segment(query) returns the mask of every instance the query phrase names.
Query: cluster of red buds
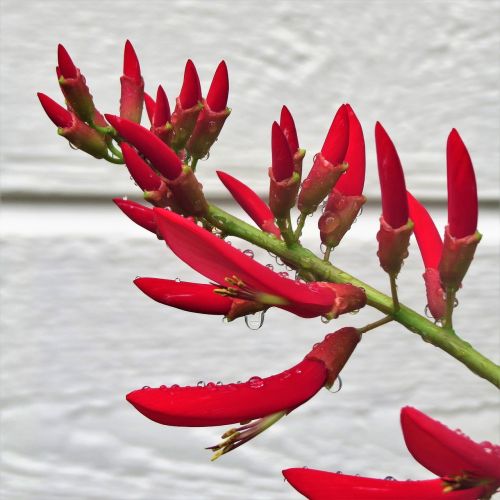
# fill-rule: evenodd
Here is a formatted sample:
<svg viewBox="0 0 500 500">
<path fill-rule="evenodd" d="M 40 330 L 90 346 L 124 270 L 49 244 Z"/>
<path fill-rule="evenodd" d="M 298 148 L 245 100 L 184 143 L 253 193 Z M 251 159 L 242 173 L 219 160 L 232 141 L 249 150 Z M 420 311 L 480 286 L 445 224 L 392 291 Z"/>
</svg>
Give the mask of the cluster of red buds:
<svg viewBox="0 0 500 500">
<path fill-rule="evenodd" d="M 362 195 L 365 175 L 365 144 L 361 125 L 350 104 L 341 105 L 334 117 L 321 150 L 315 155 L 308 175 L 303 179 L 304 150 L 300 146 L 292 113 L 283 105 L 279 121 L 272 123 L 269 203 L 264 202 L 250 187 L 225 172 L 216 172 L 226 189 L 261 231 L 209 204 L 195 173 L 198 161 L 208 155 L 231 111 L 227 106 L 229 84 L 226 63 L 220 62 L 204 99 L 197 71 L 191 59 L 186 62 L 183 82 L 172 113 L 164 87 L 158 86 L 155 99 L 146 93 L 137 55 L 129 41 L 125 45 L 119 116 L 98 112 L 84 77 L 61 44 L 58 49 L 57 77 L 65 100 L 65 108 L 39 92 L 40 103 L 61 134 L 76 148 L 114 163 L 124 163 L 145 198 L 154 208 L 124 199 L 113 200 L 130 219 L 163 240 L 178 257 L 210 281 L 206 283 L 190 283 L 177 280 L 143 277 L 133 281 L 140 290 L 159 303 L 196 313 L 222 315 L 230 321 L 276 307 L 304 318 L 320 317 L 326 322 L 371 303 L 365 288 L 346 279 L 326 279 L 311 262 L 312 254 L 299 243 L 307 216 L 321 209 L 318 226 L 324 254 L 320 264 L 330 271 L 330 253 L 345 237 L 367 199 Z M 478 206 L 474 173 L 469 154 L 456 130 L 450 133 L 447 147 L 448 221 L 443 240 L 424 206 L 406 190 L 403 170 L 395 146 L 382 126 L 376 123 L 375 134 L 382 203 L 377 254 L 382 268 L 389 274 L 392 296 L 390 311 L 384 319 L 361 328 L 347 327 L 327 335 L 296 366 L 267 378 L 253 377 L 245 383 L 147 387 L 128 393 L 127 400 L 146 417 L 163 425 L 192 427 L 241 424 L 222 435 L 223 441 L 212 447 L 214 458 L 240 446 L 313 397 L 323 387 L 331 388 L 365 332 L 398 318 L 400 308 L 396 283 L 414 231 L 424 262 L 428 309 L 443 332 L 451 332 L 455 296 L 471 262 L 481 235 L 476 231 Z M 394 481 L 362 478 L 305 469 L 291 469 L 283 472 L 290 483 L 309 498 L 484 498 L 500 485 L 500 453 L 498 447 L 474 443 L 409 407 L 402 411 L 403 432 L 411 454 L 441 479 L 428 481 Z M 251 250 L 241 251 L 226 242 L 227 235 L 239 236 L 282 255 L 284 263 L 297 272 L 295 280 L 255 261 Z M 151 126 L 140 125 L 144 106 Z M 290 214 L 298 209 L 298 220 L 295 228 Z"/>
</svg>

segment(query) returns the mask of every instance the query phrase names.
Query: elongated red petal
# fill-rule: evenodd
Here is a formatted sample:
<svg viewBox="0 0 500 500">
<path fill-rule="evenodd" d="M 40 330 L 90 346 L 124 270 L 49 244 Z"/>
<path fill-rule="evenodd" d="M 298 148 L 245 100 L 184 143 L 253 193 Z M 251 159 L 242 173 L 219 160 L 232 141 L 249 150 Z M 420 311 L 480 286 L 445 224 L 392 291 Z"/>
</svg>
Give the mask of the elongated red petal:
<svg viewBox="0 0 500 500">
<path fill-rule="evenodd" d="M 153 233 L 156 234 L 157 228 L 156 220 L 154 216 L 153 209 L 147 207 L 133 201 L 125 200 L 121 198 L 114 198 L 113 201 L 122 211 L 128 217 L 135 223 Z"/>
<path fill-rule="evenodd" d="M 346 196 L 360 196 L 363 190 L 365 178 L 365 166 L 366 162 L 365 147 L 365 143 L 361 125 L 357 117 L 349 104 L 346 105 L 349 123 L 349 136 L 348 145 L 344 160 L 348 165 L 348 170 L 340 177 L 334 188 Z"/>
<path fill-rule="evenodd" d="M 253 290 L 285 299 L 290 305 L 295 304 L 305 310 L 320 314 L 326 313 L 332 306 L 335 294 L 327 288 L 314 283 L 302 283 L 283 277 L 267 268 L 224 241 L 188 220 L 172 212 L 161 209 L 156 209 L 158 227 L 167 244 L 178 257 L 204 276 L 221 285 L 227 285 L 226 278 L 236 276 Z"/>
<path fill-rule="evenodd" d="M 214 75 L 206 98 L 206 102 L 211 110 L 217 112 L 222 111 L 226 108 L 227 104 L 229 88 L 228 70 L 225 61 L 221 61 L 218 66 Z"/>
<path fill-rule="evenodd" d="M 476 181 L 472 162 L 468 151 L 456 129 L 453 129 L 449 135 L 447 143 L 447 175 L 448 197 L 448 219 L 450 234 L 456 238 L 460 238 L 474 234 L 477 228 L 478 212 L 478 203 Z"/>
<path fill-rule="evenodd" d="M 186 282 L 179 282 L 175 280 L 142 277 L 134 280 L 134 284 L 143 292 L 157 302 L 180 309 L 192 312 L 207 314 L 222 315 L 226 315 L 230 310 L 232 303 L 232 299 L 218 294 L 214 292 L 218 287 L 208 284 L 202 284 Z"/>
<path fill-rule="evenodd" d="M 139 61 L 133 46 L 128 39 L 125 44 L 124 53 L 123 74 L 128 77 L 134 80 L 137 84 L 141 84 L 141 74 Z"/>
<path fill-rule="evenodd" d="M 155 109 L 156 104 L 154 100 L 150 95 L 145 92 L 144 93 L 144 101 L 149 120 L 152 125 Z"/>
<path fill-rule="evenodd" d="M 260 228 L 265 231 L 274 234 L 279 238 L 280 236 L 280 231 L 274 223 L 274 217 L 268 205 L 251 189 L 245 184 L 234 177 L 222 171 L 216 171 L 218 177 L 231 194 L 234 199 L 241 207 Z"/>
<path fill-rule="evenodd" d="M 152 122 L 153 126 L 158 127 L 164 126 L 168 122 L 170 121 L 171 115 L 170 108 L 167 96 L 162 86 L 159 84 L 157 91 L 155 108 Z"/>
<path fill-rule="evenodd" d="M 466 473 L 478 478 L 489 478 L 500 481 L 500 447 L 489 443 L 476 443 L 459 431 L 453 431 L 444 425 L 412 407 L 406 407 L 401 410 L 401 424 L 406 445 L 409 451 L 418 462 L 436 475 L 443 477 L 452 477 Z"/>
<path fill-rule="evenodd" d="M 70 128 L 73 124 L 73 117 L 71 113 L 63 107 L 46 95 L 39 92 L 37 95 L 43 108 L 48 116 L 51 120 L 57 127 L 64 128 Z"/>
<path fill-rule="evenodd" d="M 283 410 L 291 410 L 307 401 L 323 386 L 327 373 L 323 362 L 311 360 L 304 360 L 294 367 L 279 374 L 265 378 L 253 377 L 245 383 L 223 385 L 209 384 L 203 387 L 184 387 L 146 388 L 129 393 L 126 398 L 139 412 L 154 421 L 165 425 L 180 426 L 213 426 L 237 423 L 264 417 Z"/>
<path fill-rule="evenodd" d="M 398 154 L 394 145 L 387 133 L 378 121 L 375 128 L 375 134 L 379 177 L 381 189 L 382 205 L 382 214 L 385 220 L 392 228 L 396 229 L 407 223 L 408 219 L 408 209 L 406 195 L 406 189 L 403 171 Z"/>
<path fill-rule="evenodd" d="M 423 261 L 425 268 L 430 268 L 437 269 L 442 254 L 443 244 L 441 237 L 431 217 L 425 207 L 408 191 L 407 198 L 410 218 L 414 224 L 414 231 Z"/>
<path fill-rule="evenodd" d="M 292 468 L 281 471 L 285 478 L 297 491 L 311 500 L 330 500 L 334 499 L 357 500 L 383 500 L 387 499 L 398 500 L 476 500 L 482 492 L 481 487 L 443 493 L 443 480 L 438 479 L 419 481 L 399 481 L 391 479 L 378 479 L 347 475 L 306 468 Z"/>
<path fill-rule="evenodd" d="M 183 109 L 188 109 L 194 106 L 197 102 L 201 100 L 201 87 L 198 74 L 195 65 L 190 58 L 186 63 L 183 82 L 179 97 L 180 102 Z"/>
<path fill-rule="evenodd" d="M 125 163 L 132 177 L 139 187 L 144 191 L 154 191 L 159 189 L 161 184 L 161 179 L 152 169 L 129 144 L 123 142 L 120 144 Z"/>
<path fill-rule="evenodd" d="M 58 71 L 59 75 L 66 79 L 75 78 L 77 77 L 77 69 L 68 53 L 62 44 L 58 44 Z"/>
<path fill-rule="evenodd" d="M 344 159 L 345 154 L 347 150 L 349 138 L 349 120 L 346 107 L 343 103 L 339 108 L 333 119 L 332 123 L 325 139 L 321 152 L 328 161 L 335 165 L 341 163 Z"/>
<path fill-rule="evenodd" d="M 273 122 L 272 129 L 271 145 L 272 149 L 272 166 L 271 166 L 274 178 L 278 182 L 288 179 L 293 175 L 294 171 L 293 157 L 286 138 L 283 132 L 277 122 Z"/>
<path fill-rule="evenodd" d="M 299 148 L 299 144 L 295 124 L 292 116 L 288 108 L 284 105 L 282 108 L 280 116 L 280 127 L 284 134 L 287 140 L 289 147 L 290 151 L 293 155 Z"/>
<path fill-rule="evenodd" d="M 112 115 L 106 114 L 106 118 L 124 140 L 130 143 L 147 158 L 148 158 L 156 169 L 164 176 L 168 179 L 173 180 L 177 178 L 182 172 L 182 163 L 173 150 L 169 147 L 160 139 L 148 130 L 140 125 L 129 120 Z"/>
</svg>

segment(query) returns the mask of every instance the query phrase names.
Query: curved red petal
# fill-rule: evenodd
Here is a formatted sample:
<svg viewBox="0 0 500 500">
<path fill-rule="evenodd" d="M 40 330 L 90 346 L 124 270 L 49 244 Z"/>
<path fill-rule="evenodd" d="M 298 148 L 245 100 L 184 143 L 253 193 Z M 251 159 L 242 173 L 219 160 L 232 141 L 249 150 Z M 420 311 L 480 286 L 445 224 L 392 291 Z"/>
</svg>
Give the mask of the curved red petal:
<svg viewBox="0 0 500 500">
<path fill-rule="evenodd" d="M 299 148 L 299 144 L 295 124 L 292 116 L 288 108 L 284 105 L 282 108 L 280 116 L 280 121 L 279 125 L 285 136 L 287 140 L 289 147 L 290 151 L 293 155 Z"/>
<path fill-rule="evenodd" d="M 144 293 L 157 302 L 180 309 L 192 312 L 207 314 L 226 315 L 230 310 L 232 303 L 232 299 L 218 294 L 214 292 L 218 287 L 208 284 L 202 284 L 186 282 L 179 282 L 175 280 L 142 277 L 134 279 L 134 284 Z"/>
<path fill-rule="evenodd" d="M 155 109 L 156 104 L 154 100 L 150 95 L 145 92 L 144 93 L 144 101 L 149 120 L 152 125 Z"/>
<path fill-rule="evenodd" d="M 188 109 L 194 106 L 197 102 L 201 100 L 201 87 L 198 74 L 195 65 L 190 58 L 186 63 L 183 82 L 179 97 L 180 102 L 183 109 Z"/>
<path fill-rule="evenodd" d="M 285 299 L 290 305 L 297 304 L 303 310 L 307 309 L 315 312 L 319 315 L 327 312 L 332 306 L 335 295 L 328 287 L 314 286 L 283 277 L 257 262 L 239 250 L 229 245 L 224 241 L 190 221 L 172 212 L 162 209 L 154 209 L 157 216 L 158 227 L 167 244 L 178 257 L 204 276 L 222 285 L 227 285 L 226 279 L 235 275 L 253 290 Z"/>
<path fill-rule="evenodd" d="M 68 53 L 62 44 L 58 44 L 58 72 L 63 78 L 68 79 L 73 78 L 77 78 L 77 69 Z"/>
<path fill-rule="evenodd" d="M 227 173 L 220 171 L 216 171 L 217 175 L 236 201 L 241 207 L 260 228 L 267 232 L 274 234 L 279 238 L 280 236 L 280 231 L 274 223 L 274 217 L 268 205 L 252 190 L 248 186 Z"/>
<path fill-rule="evenodd" d="M 291 468 L 282 471 L 285 478 L 297 491 L 311 500 L 330 500 L 334 499 L 365 500 L 386 499 L 403 500 L 436 500 L 440 499 L 461 500 L 476 500 L 481 493 L 482 488 L 474 488 L 444 493 L 442 479 L 415 481 L 401 481 L 385 479 L 378 479 L 347 475 L 306 468 Z"/>
<path fill-rule="evenodd" d="M 347 150 L 349 138 L 349 118 L 348 118 L 346 106 L 343 104 L 338 108 L 326 137 L 321 152 L 328 161 L 335 165 L 341 163 L 344 159 L 345 154 Z"/>
<path fill-rule="evenodd" d="M 385 220 L 392 228 L 396 229 L 407 223 L 408 219 L 408 209 L 406 197 L 406 189 L 403 171 L 398 154 L 394 145 L 387 133 L 378 121 L 375 128 L 375 134 L 379 177 L 381 189 L 382 205 L 382 213 Z"/>
<path fill-rule="evenodd" d="M 326 376 L 326 368 L 322 362 L 311 360 L 304 360 L 294 367 L 279 374 L 265 378 L 253 377 L 245 383 L 223 385 L 209 384 L 203 387 L 184 387 L 146 388 L 129 393 L 126 398 L 139 412 L 154 421 L 165 425 L 180 426 L 213 426 L 237 423 L 264 417 L 282 411 L 290 411 L 307 401 L 323 386 Z"/>
<path fill-rule="evenodd" d="M 168 99 L 163 87 L 159 85 L 157 90 L 156 101 L 152 123 L 156 127 L 161 127 L 170 121 L 171 115 L 170 107 Z"/>
<path fill-rule="evenodd" d="M 407 448 L 416 460 L 422 465 L 435 474 L 442 477 L 455 476 L 465 473 L 481 478 L 488 478 L 500 480 L 500 447 L 487 443 L 476 443 L 459 431 L 454 431 L 412 407 L 406 407 L 401 410 L 401 424 Z"/>
<path fill-rule="evenodd" d="M 365 144 L 362 128 L 360 122 L 349 104 L 346 105 L 349 123 L 349 138 L 348 145 L 344 160 L 349 166 L 347 171 L 340 177 L 334 188 L 346 196 L 358 196 L 362 194 L 365 178 L 365 167 L 366 163 Z"/>
<path fill-rule="evenodd" d="M 294 167 L 293 158 L 286 138 L 283 132 L 277 122 L 273 122 L 271 138 L 272 160 L 272 166 L 271 166 L 274 178 L 278 182 L 288 179 L 294 174 Z"/>
<path fill-rule="evenodd" d="M 157 233 L 157 229 L 156 220 L 152 209 L 144 206 L 138 203 L 120 198 L 114 198 L 113 201 L 122 211 L 126 215 L 134 222 L 142 227 L 155 234 Z"/>
<path fill-rule="evenodd" d="M 143 159 L 139 155 L 133 147 L 123 141 L 120 145 L 125 163 L 132 177 L 139 187 L 144 191 L 154 191 L 159 189 L 161 185 L 161 179 Z"/>
<path fill-rule="evenodd" d="M 39 92 L 37 95 L 42 106 L 47 115 L 56 126 L 62 128 L 70 128 L 73 124 L 73 117 L 71 113 L 63 107 L 46 95 Z"/>
<path fill-rule="evenodd" d="M 210 86 L 206 99 L 207 104 L 212 111 L 219 112 L 226 109 L 229 90 L 229 80 L 227 67 L 225 61 L 221 61 L 218 66 L 215 73 Z"/>
<path fill-rule="evenodd" d="M 450 234 L 456 238 L 460 238 L 474 234 L 477 228 L 478 212 L 478 203 L 476 181 L 472 162 L 468 151 L 456 129 L 453 129 L 449 135 L 447 143 L 447 174 L 448 196 L 448 219 Z"/>
<path fill-rule="evenodd" d="M 112 115 L 106 113 L 105 117 L 109 122 L 117 131 L 121 137 L 131 144 L 148 159 L 158 171 L 168 179 L 173 180 L 177 178 L 182 172 L 182 163 L 173 150 L 160 139 L 147 129 L 129 120 Z"/>
<path fill-rule="evenodd" d="M 430 268 L 437 269 L 440 261 L 443 245 L 441 237 L 431 217 L 425 207 L 408 191 L 407 196 L 409 215 L 414 224 L 414 231 L 423 261 L 425 268 Z"/>
<path fill-rule="evenodd" d="M 141 81 L 141 74 L 139 61 L 133 46 L 129 40 L 126 40 L 124 49 L 124 53 L 123 74 L 138 83 L 142 82 Z"/>
</svg>

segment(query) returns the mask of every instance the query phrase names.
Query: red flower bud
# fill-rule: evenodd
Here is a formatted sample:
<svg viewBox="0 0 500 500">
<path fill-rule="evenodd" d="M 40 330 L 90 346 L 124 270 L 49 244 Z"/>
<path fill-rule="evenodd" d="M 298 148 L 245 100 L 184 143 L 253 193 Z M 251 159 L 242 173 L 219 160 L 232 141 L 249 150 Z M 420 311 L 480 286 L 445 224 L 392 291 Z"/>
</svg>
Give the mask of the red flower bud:
<svg viewBox="0 0 500 500">
<path fill-rule="evenodd" d="M 72 79 L 78 77 L 78 71 L 71 58 L 66 50 L 62 44 L 58 44 L 58 68 L 60 72 L 60 76 L 66 79 Z"/>
<path fill-rule="evenodd" d="M 156 220 L 154 216 L 153 209 L 143 206 L 138 203 L 120 198 L 114 198 L 113 201 L 122 211 L 126 215 L 134 222 L 140 226 L 157 235 L 157 227 Z"/>
<path fill-rule="evenodd" d="M 344 159 L 345 154 L 348 146 L 349 138 L 349 118 L 347 112 L 346 104 L 342 104 L 339 108 L 333 120 L 324 142 L 321 153 L 328 161 L 334 165 L 341 163 Z"/>
<path fill-rule="evenodd" d="M 201 99 L 201 87 L 197 71 L 195 65 L 190 58 L 186 63 L 183 82 L 179 96 L 180 103 L 183 109 L 187 109 L 192 107 L 198 103 Z"/>
<path fill-rule="evenodd" d="M 156 101 L 152 123 L 153 127 L 163 127 L 169 122 L 171 117 L 170 108 L 167 96 L 162 86 L 160 84 L 157 90 Z"/>
<path fill-rule="evenodd" d="M 156 104 L 154 100 L 148 93 L 144 92 L 144 101 L 148 117 L 151 124 L 153 123 L 153 118 Z"/>
<path fill-rule="evenodd" d="M 279 182 L 289 178 L 293 175 L 294 169 L 292 154 L 288 144 L 287 139 L 277 122 L 273 122 L 272 129 L 271 139 L 272 159 L 272 163 L 271 167 L 274 179 Z"/>
<path fill-rule="evenodd" d="M 283 105 L 280 116 L 280 127 L 284 134 L 287 140 L 290 151 L 292 154 L 294 166 L 294 170 L 301 176 L 302 172 L 302 164 L 305 153 L 305 149 L 300 149 L 295 125 L 292 115 L 286 106 Z"/>
<path fill-rule="evenodd" d="M 449 135 L 447 143 L 447 171 L 448 203 L 448 222 L 451 236 L 455 238 L 461 238 L 472 235 L 476 232 L 478 216 L 478 204 L 476 182 L 473 166 L 469 153 L 456 129 L 453 129 Z"/>
<path fill-rule="evenodd" d="M 106 118 L 124 140 L 130 143 L 151 162 L 154 167 L 166 178 L 172 180 L 177 178 L 182 173 L 182 163 L 172 149 L 147 129 L 134 122 L 113 115 L 105 114 Z"/>
<path fill-rule="evenodd" d="M 280 232 L 274 222 L 274 216 L 267 204 L 252 190 L 245 184 L 228 174 L 221 171 L 216 171 L 218 177 L 231 194 L 235 200 L 257 225 L 261 229 L 266 232 L 273 234 L 280 239 Z"/>
<path fill-rule="evenodd" d="M 162 181 L 161 179 L 153 170 L 139 155 L 133 147 L 123 141 L 120 145 L 125 163 L 132 177 L 139 187 L 144 191 L 155 191 L 160 188 Z"/>
<path fill-rule="evenodd" d="M 396 229 L 404 225 L 408 222 L 408 210 L 406 196 L 406 191 L 404 175 L 399 157 L 393 143 L 381 124 L 377 121 L 375 129 L 375 134 L 377 154 L 379 177 L 381 189 L 382 205 L 382 215 L 387 224 L 393 228 Z"/>
<path fill-rule="evenodd" d="M 56 102 L 46 95 L 39 92 L 37 95 L 43 108 L 47 115 L 55 125 L 59 128 L 70 128 L 73 124 L 73 115 L 68 111 Z"/>
<path fill-rule="evenodd" d="M 144 82 L 140 72 L 140 67 L 138 58 L 132 45 L 128 39 L 125 44 L 124 53 L 124 57 L 123 74 L 120 79 L 121 87 L 120 110 L 120 117 L 125 118 L 136 123 L 140 123 L 142 114 L 142 110 L 144 103 Z"/>
<path fill-rule="evenodd" d="M 215 73 L 206 98 L 206 102 L 208 106 L 212 111 L 217 112 L 223 111 L 226 109 L 229 90 L 229 83 L 227 67 L 225 61 L 221 61 L 218 66 Z"/>
</svg>

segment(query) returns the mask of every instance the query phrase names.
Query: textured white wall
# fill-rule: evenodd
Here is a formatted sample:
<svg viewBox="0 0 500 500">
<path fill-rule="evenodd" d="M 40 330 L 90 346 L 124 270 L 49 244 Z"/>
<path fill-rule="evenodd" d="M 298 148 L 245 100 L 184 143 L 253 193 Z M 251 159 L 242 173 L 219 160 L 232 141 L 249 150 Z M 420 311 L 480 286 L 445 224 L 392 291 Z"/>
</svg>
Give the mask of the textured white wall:
<svg viewBox="0 0 500 500">
<path fill-rule="evenodd" d="M 276 373 L 296 362 L 326 333 L 344 325 L 362 325 L 379 316 L 366 310 L 332 324 L 301 320 L 276 310 L 268 313 L 262 330 L 249 332 L 241 320 L 226 326 L 217 318 L 189 315 L 149 301 L 130 283 L 136 275 L 198 279 L 163 246 L 123 217 L 107 199 L 134 192 L 134 187 L 122 170 L 69 150 L 40 109 L 35 91 L 59 96 L 54 74 L 56 45 L 62 41 L 88 78 L 98 105 L 105 111 L 116 112 L 123 41 L 130 37 L 139 54 L 149 92 L 161 81 L 172 99 L 178 91 L 186 58 L 194 58 L 206 90 L 218 60 L 225 58 L 230 70 L 232 114 L 209 161 L 200 165 L 200 175 L 211 196 L 223 193 L 215 181 L 214 169 L 228 170 L 265 192 L 270 126 L 284 102 L 292 109 L 309 160 L 320 147 L 337 106 L 350 101 L 361 118 L 368 141 L 368 195 L 379 196 L 372 132 L 375 121 L 380 119 L 394 139 L 406 169 L 408 185 L 419 195 L 442 201 L 445 191 L 445 140 L 450 129 L 456 126 L 469 147 L 476 168 L 481 199 L 499 198 L 499 1 L 248 2 L 191 0 L 166 2 L 65 2 L 54 0 L 27 5 L 8 0 L 1 3 L 1 188 L 5 201 L 0 218 L 1 261 L 0 456 L 1 469 L 0 498 L 8 500 L 99 499 L 275 499 L 300 498 L 281 479 L 280 469 L 300 465 L 383 477 L 420 478 L 430 477 L 405 451 L 398 422 L 399 407 L 409 403 L 480 440 L 499 441 L 497 391 L 442 353 L 393 326 L 368 334 L 345 370 L 343 390 L 334 396 L 325 391 L 254 441 L 212 464 L 203 448 L 216 442 L 223 429 L 176 429 L 156 425 L 140 415 L 122 399 L 131 388 L 166 383 L 192 384 L 201 379 L 227 382 Z M 459 298 L 457 330 L 480 350 L 499 360 L 500 295 L 498 213 L 483 209 L 479 226 L 485 236 Z M 339 266 L 386 290 L 386 279 L 376 265 L 374 238 L 378 208 L 367 209 L 344 245 L 334 253 Z M 423 311 L 420 259 L 414 244 L 400 281 L 401 296 L 409 305 Z M 318 248 L 313 220 L 307 230 L 307 242 Z M 50 203 L 54 196 L 64 197 L 64 203 Z M 442 226 L 446 214 L 435 211 Z"/>
</svg>

